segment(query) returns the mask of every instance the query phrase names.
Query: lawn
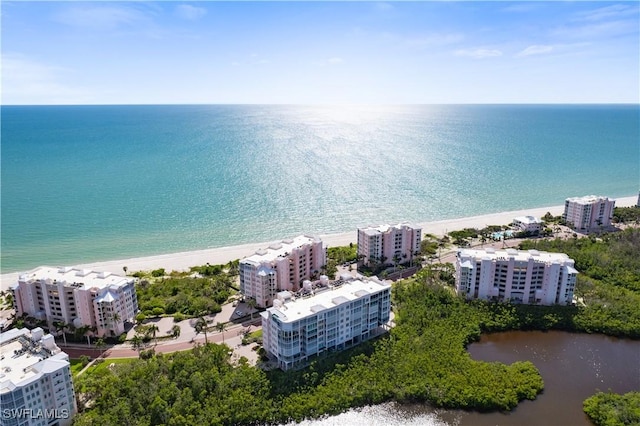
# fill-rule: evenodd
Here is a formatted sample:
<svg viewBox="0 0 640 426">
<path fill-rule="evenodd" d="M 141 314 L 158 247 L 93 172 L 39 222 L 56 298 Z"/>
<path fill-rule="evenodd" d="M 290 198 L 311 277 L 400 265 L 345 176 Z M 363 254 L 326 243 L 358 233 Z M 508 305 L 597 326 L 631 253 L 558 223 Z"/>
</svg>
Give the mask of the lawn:
<svg viewBox="0 0 640 426">
<path fill-rule="evenodd" d="M 108 369 L 111 364 L 115 364 L 115 365 L 127 363 L 132 362 L 139 358 L 112 358 L 106 359 L 100 362 L 97 362 L 87 369 L 87 371 L 83 374 L 92 374 Z M 75 361 L 80 361 L 78 360 L 72 360 Z"/>
<path fill-rule="evenodd" d="M 70 362 L 70 366 L 72 377 L 74 377 L 81 371 L 83 367 L 82 363 L 80 359 L 71 359 Z"/>
</svg>

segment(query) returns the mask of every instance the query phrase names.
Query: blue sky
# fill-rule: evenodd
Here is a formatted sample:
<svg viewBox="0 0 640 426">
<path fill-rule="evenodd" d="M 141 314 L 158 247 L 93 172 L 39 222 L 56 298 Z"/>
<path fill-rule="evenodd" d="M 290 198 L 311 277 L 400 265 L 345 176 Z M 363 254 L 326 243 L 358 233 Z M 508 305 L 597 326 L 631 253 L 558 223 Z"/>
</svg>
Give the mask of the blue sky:
<svg viewBox="0 0 640 426">
<path fill-rule="evenodd" d="M 74 2 L 2 2 L 2 104 L 289 103 L 293 104 L 376 103 L 638 103 L 640 99 L 640 4 L 636 2 L 339 2 Z"/>
</svg>

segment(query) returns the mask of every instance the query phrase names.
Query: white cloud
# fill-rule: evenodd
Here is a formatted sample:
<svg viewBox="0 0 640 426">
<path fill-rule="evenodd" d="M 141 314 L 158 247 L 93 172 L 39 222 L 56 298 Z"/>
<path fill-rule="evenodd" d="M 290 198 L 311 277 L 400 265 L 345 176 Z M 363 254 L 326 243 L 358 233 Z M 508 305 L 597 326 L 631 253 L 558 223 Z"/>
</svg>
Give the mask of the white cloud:
<svg viewBox="0 0 640 426">
<path fill-rule="evenodd" d="M 378 2 L 376 3 L 375 4 L 375 9 L 378 11 L 383 11 L 381 12 L 392 10 L 394 9 L 394 6 L 392 4 L 385 2 Z"/>
<path fill-rule="evenodd" d="M 454 56 L 469 57 L 476 59 L 481 59 L 493 57 L 497 57 L 502 56 L 502 51 L 495 49 L 486 49 L 481 48 L 477 49 L 464 49 L 454 51 Z"/>
<path fill-rule="evenodd" d="M 533 45 L 526 48 L 514 56 L 519 57 L 524 57 L 534 55 L 538 55 L 548 53 L 553 51 L 554 47 L 550 45 Z"/>
<path fill-rule="evenodd" d="M 203 8 L 184 4 L 176 6 L 176 15 L 182 19 L 191 20 L 196 20 L 204 16 L 207 12 L 207 10 Z"/>
<path fill-rule="evenodd" d="M 339 64 L 343 62 L 343 59 L 339 57 L 333 57 L 327 60 L 329 61 L 326 61 L 330 64 Z"/>
<path fill-rule="evenodd" d="M 611 21 L 606 21 L 591 23 L 585 25 L 562 27 L 555 29 L 552 33 L 553 35 L 563 37 L 574 39 L 601 39 L 609 37 L 614 37 L 629 34 L 633 34 L 638 32 L 638 24 L 636 20 L 630 19 L 625 20 Z"/>
<path fill-rule="evenodd" d="M 36 61 L 19 54 L 2 54 L 2 103 L 7 104 L 73 104 L 90 102 L 94 97 L 92 92 L 84 88 L 70 86 L 62 80 L 73 75 L 73 70 L 43 63 Z"/>
<path fill-rule="evenodd" d="M 554 30 L 552 34 L 558 36 L 576 39 L 600 39 L 638 33 L 638 21 L 640 18 L 640 8 L 636 4 L 632 5 L 622 4 L 614 4 L 614 5 L 602 7 L 586 11 L 582 11 L 574 14 L 571 20 L 565 25 Z"/>
<path fill-rule="evenodd" d="M 631 5 L 616 4 L 616 5 L 607 6 L 587 11 L 580 12 L 575 15 L 575 20 L 580 21 L 600 21 L 610 19 L 619 19 L 633 16 L 637 17 L 640 12 L 639 6 Z"/>
<path fill-rule="evenodd" d="M 69 26 L 99 30 L 112 30 L 120 27 L 137 26 L 149 20 L 147 15 L 140 10 L 133 7 L 122 5 L 104 5 L 74 5 L 54 15 L 53 19 L 58 22 Z"/>
</svg>

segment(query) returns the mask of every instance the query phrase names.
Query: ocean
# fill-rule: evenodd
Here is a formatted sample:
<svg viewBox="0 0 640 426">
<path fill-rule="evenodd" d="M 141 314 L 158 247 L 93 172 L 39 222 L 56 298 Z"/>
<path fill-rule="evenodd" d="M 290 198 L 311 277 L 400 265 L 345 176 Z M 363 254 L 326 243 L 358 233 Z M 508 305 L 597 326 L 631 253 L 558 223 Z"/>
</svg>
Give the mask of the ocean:
<svg viewBox="0 0 640 426">
<path fill-rule="evenodd" d="M 371 106 L 143 105 L 139 106 L 1 106 L 1 273 L 24 271 L 43 264 L 58 266 L 280 239 L 304 233 L 317 234 L 354 231 L 360 225 L 406 221 L 421 222 L 561 204 L 566 197 L 592 194 L 619 197 L 635 195 L 640 187 L 640 105 L 443 105 Z"/>
</svg>

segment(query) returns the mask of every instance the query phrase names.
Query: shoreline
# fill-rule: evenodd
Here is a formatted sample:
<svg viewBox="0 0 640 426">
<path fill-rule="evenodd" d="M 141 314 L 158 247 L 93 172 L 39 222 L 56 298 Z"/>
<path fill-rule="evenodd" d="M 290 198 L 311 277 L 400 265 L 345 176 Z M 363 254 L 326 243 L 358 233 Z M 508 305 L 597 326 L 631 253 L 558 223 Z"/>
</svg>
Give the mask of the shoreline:
<svg viewBox="0 0 640 426">
<path fill-rule="evenodd" d="M 187 270 L 191 267 L 207 264 L 225 264 L 232 260 L 244 258 L 252 254 L 258 249 L 266 247 L 274 241 L 251 243 L 246 244 L 165 254 L 70 265 L 78 268 L 112 272 L 116 274 L 121 274 L 125 265 L 129 272 L 162 268 L 168 271 L 176 270 L 181 271 Z M 468 217 L 428 222 L 419 222 L 415 224 L 423 228 L 423 235 L 430 234 L 441 236 L 451 231 L 466 228 L 483 228 L 489 225 L 504 225 L 512 222 L 514 217 L 527 215 L 542 217 L 548 212 L 555 216 L 561 215 L 564 210 L 564 204 L 546 207 L 534 208 L 494 213 Z M 357 232 L 355 228 L 352 232 L 316 235 L 324 241 L 326 247 L 344 246 L 357 242 Z M 7 291 L 10 285 L 16 282 L 19 275 L 28 271 L 21 271 L 0 275 L 0 290 Z M 624 207 L 635 206 L 638 196 L 616 198 L 616 207 Z M 52 266 L 68 266 L 66 265 L 48 265 Z M 290 236 L 281 236 L 285 238 Z"/>
</svg>

